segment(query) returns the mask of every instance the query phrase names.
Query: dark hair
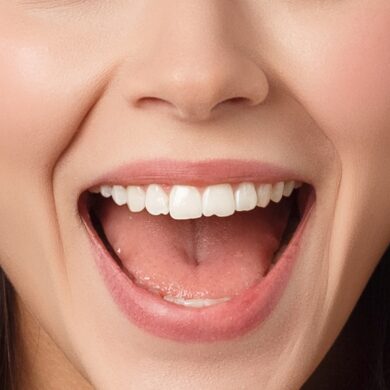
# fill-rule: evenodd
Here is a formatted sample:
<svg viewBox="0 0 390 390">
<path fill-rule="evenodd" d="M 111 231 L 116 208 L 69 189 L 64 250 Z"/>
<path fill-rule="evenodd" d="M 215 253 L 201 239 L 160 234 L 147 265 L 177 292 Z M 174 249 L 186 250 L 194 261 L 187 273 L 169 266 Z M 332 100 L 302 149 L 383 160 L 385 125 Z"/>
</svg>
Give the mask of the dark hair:
<svg viewBox="0 0 390 390">
<path fill-rule="evenodd" d="M 4 390 L 16 390 L 16 377 L 17 353 L 16 349 L 17 335 L 17 327 L 16 314 L 14 309 L 16 305 L 15 291 L 4 272 L 0 267 L 0 388 Z"/>
<path fill-rule="evenodd" d="M 346 324 L 330 350 L 319 366 L 301 390 L 340 390 L 344 389 L 359 390 L 390 390 L 390 247 L 377 266 L 364 291 Z M 0 267 L 0 388 L 4 390 L 17 390 L 17 320 L 14 308 L 16 304 L 15 292 L 4 272 Z"/>
</svg>

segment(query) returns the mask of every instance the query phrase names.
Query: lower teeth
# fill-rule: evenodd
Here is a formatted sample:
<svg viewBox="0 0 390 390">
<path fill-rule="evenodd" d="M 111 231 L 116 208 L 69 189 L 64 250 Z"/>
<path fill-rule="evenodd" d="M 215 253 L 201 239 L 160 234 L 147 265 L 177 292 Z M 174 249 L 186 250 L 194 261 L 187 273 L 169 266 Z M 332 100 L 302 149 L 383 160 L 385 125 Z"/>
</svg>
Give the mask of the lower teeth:
<svg viewBox="0 0 390 390">
<path fill-rule="evenodd" d="M 215 305 L 221 303 L 225 302 L 231 299 L 231 297 L 226 297 L 215 299 L 200 299 L 202 298 L 194 299 L 187 299 L 169 296 L 168 295 L 163 297 L 164 300 L 180 305 L 188 307 L 197 307 L 197 308 Z"/>
</svg>

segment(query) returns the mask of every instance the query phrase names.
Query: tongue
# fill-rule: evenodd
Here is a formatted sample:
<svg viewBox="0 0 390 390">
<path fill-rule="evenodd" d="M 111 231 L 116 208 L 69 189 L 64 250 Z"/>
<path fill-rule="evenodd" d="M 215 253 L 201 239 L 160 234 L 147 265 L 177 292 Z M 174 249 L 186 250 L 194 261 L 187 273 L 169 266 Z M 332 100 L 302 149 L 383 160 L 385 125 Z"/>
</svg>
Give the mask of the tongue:
<svg viewBox="0 0 390 390">
<path fill-rule="evenodd" d="M 153 216 L 145 211 L 138 213 L 132 213 L 124 206 L 119 208 L 112 200 L 102 199 L 97 214 L 109 243 L 120 259 L 125 271 L 136 284 L 161 295 L 167 295 L 186 298 L 217 298 L 237 295 L 262 279 L 270 266 L 273 255 L 278 250 L 283 232 L 287 224 L 289 209 L 289 199 L 284 199 L 278 204 L 271 204 L 266 209 L 257 208 L 253 211 L 236 213 L 229 217 L 204 217 L 192 220 L 174 220 L 169 216 Z"/>
</svg>

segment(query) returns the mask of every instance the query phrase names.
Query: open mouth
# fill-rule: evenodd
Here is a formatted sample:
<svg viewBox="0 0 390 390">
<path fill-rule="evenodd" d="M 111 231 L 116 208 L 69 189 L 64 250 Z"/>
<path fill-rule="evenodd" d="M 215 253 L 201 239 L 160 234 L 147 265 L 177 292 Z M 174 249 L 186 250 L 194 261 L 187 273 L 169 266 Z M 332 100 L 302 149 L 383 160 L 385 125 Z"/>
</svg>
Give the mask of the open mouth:
<svg viewBox="0 0 390 390">
<path fill-rule="evenodd" d="M 102 184 L 83 193 L 80 199 L 80 213 L 87 227 L 95 247 L 98 251 L 97 264 L 115 301 L 134 323 L 156 335 L 177 340 L 206 341 L 233 338 L 251 329 L 266 318 L 278 300 L 288 280 L 296 254 L 303 225 L 311 205 L 314 201 L 314 190 L 311 185 L 292 180 L 263 183 L 254 181 L 232 182 L 227 181 L 200 186 L 183 183 L 168 184 L 152 182 L 139 184 L 133 183 Z"/>
</svg>

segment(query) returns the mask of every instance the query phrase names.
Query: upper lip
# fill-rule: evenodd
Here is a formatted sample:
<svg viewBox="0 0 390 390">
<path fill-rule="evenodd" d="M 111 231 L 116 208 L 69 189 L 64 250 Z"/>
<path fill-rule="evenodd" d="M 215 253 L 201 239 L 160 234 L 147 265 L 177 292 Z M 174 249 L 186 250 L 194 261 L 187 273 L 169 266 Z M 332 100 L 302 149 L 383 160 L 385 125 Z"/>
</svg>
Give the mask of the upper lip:
<svg viewBox="0 0 390 390">
<path fill-rule="evenodd" d="M 280 167 L 269 163 L 252 160 L 228 159 L 212 159 L 197 161 L 189 161 L 165 159 L 139 160 L 125 164 L 107 172 L 97 178 L 89 184 L 89 188 L 104 184 L 111 185 L 120 185 L 160 183 L 169 185 L 172 184 L 184 184 L 198 186 L 203 186 L 218 183 L 235 183 L 244 182 L 275 183 L 279 181 L 292 180 L 309 183 L 308 178 L 302 176 L 302 174 L 291 169 Z"/>
</svg>

